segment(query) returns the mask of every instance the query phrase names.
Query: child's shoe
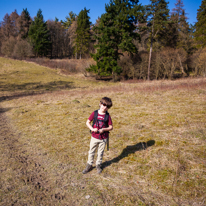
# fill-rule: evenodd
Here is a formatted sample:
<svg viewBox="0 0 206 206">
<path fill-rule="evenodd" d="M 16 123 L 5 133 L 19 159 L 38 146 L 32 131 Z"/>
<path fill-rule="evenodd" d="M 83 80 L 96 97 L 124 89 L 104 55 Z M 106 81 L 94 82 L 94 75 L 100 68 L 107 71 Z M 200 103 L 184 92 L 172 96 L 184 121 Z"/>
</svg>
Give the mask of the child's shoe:
<svg viewBox="0 0 206 206">
<path fill-rule="evenodd" d="M 98 165 L 96 166 L 97 172 L 99 175 L 102 171 L 101 165 Z"/>
<path fill-rule="evenodd" d="M 82 173 L 85 174 L 89 172 L 90 170 L 91 172 L 92 166 L 93 165 L 87 164 L 86 168 L 84 169 Z"/>
</svg>

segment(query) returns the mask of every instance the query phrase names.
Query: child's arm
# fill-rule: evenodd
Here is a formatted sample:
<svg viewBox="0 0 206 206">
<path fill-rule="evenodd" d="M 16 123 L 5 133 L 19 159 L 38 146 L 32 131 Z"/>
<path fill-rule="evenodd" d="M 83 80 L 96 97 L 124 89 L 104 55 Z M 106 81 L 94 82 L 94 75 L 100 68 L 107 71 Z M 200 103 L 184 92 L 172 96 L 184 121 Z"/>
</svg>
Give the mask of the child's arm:
<svg viewBox="0 0 206 206">
<path fill-rule="evenodd" d="M 99 133 L 102 134 L 103 132 L 107 132 L 113 130 L 113 126 L 111 125 L 110 124 L 107 128 L 103 128 L 99 130 Z"/>
<path fill-rule="evenodd" d="M 92 131 L 96 133 L 98 132 L 98 129 L 97 128 L 93 128 L 91 124 L 91 121 L 88 119 L 86 123 L 87 127 Z"/>
</svg>

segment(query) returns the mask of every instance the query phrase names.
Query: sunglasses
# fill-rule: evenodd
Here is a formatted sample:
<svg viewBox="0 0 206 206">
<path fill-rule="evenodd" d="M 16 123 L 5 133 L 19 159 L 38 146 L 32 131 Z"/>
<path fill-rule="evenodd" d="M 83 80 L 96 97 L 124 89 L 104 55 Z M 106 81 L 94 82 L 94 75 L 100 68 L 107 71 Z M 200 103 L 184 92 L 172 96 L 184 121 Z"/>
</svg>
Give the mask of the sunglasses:
<svg viewBox="0 0 206 206">
<path fill-rule="evenodd" d="M 108 107 L 106 108 L 110 108 L 111 107 L 106 104 L 101 102 L 102 105 Z"/>
</svg>

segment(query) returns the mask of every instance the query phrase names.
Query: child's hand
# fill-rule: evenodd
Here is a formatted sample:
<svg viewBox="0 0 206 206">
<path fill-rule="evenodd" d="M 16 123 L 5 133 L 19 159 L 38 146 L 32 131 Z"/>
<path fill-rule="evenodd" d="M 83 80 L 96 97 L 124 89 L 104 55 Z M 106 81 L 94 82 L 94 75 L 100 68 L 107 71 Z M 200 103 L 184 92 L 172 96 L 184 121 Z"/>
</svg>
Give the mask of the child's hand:
<svg viewBox="0 0 206 206">
<path fill-rule="evenodd" d="M 100 129 L 99 132 L 101 134 L 105 131 L 102 129 Z"/>
<path fill-rule="evenodd" d="M 97 128 L 93 128 L 93 132 L 97 133 L 98 131 L 98 129 Z"/>
</svg>

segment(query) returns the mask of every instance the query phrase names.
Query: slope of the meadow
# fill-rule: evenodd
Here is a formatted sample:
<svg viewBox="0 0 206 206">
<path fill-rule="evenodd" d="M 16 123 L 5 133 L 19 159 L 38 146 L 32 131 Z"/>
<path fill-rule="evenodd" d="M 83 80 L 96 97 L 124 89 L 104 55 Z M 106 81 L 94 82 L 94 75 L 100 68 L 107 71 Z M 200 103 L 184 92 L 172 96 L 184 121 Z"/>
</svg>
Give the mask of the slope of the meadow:
<svg viewBox="0 0 206 206">
<path fill-rule="evenodd" d="M 206 189 L 206 78 L 186 79 L 171 81 L 156 81 L 136 83 L 122 83 L 100 82 L 83 78 L 79 75 L 71 76 L 62 76 L 58 70 L 54 70 L 31 63 L 0 58 L 0 205 L 205 205 Z M 104 96 L 112 97 L 113 106 L 109 111 L 113 121 L 114 130 L 110 134 L 110 151 L 105 151 L 102 174 L 98 175 L 95 168 L 89 173 L 83 176 L 82 171 L 86 165 L 90 139 L 90 133 L 85 124 L 87 119 L 92 111 L 98 108 L 99 100 Z"/>
</svg>

